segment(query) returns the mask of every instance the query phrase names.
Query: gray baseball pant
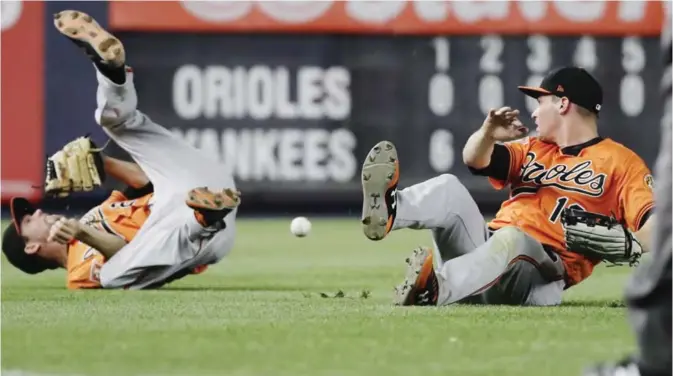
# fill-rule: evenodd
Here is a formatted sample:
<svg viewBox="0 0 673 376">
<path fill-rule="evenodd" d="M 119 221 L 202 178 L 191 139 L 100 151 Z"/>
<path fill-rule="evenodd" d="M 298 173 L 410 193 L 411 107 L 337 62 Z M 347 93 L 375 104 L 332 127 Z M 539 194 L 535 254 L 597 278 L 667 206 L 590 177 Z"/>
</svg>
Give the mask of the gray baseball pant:
<svg viewBox="0 0 673 376">
<path fill-rule="evenodd" d="M 444 288 L 437 305 L 459 302 L 472 303 L 545 306 L 560 304 L 565 284 L 563 279 L 564 267 L 559 256 L 546 251 L 540 243 L 517 228 L 505 227 L 491 234 L 476 203 L 462 183 L 455 175 L 444 174 L 399 191 L 397 197 L 397 213 L 393 229 L 430 229 L 434 240 L 433 257 L 436 273 L 442 274 L 440 280 Z"/>
<path fill-rule="evenodd" d="M 103 288 L 122 288 L 139 289 L 159 285 L 171 277 L 200 265 L 215 263 L 228 254 L 234 244 L 236 210 L 225 218 L 226 229 L 216 231 L 202 227 L 196 220 L 193 211 L 185 203 L 188 191 L 194 188 L 206 186 L 212 189 L 235 188 L 232 175 L 223 164 L 176 137 L 165 128 L 153 122 L 148 116 L 137 110 L 137 96 L 133 82 L 133 74 L 129 72 L 123 85 L 116 85 L 97 71 L 98 81 L 96 119 L 112 140 L 129 154 L 148 176 L 154 187 L 154 196 L 151 202 L 151 213 L 134 238 L 103 265 L 99 276 Z"/>
</svg>

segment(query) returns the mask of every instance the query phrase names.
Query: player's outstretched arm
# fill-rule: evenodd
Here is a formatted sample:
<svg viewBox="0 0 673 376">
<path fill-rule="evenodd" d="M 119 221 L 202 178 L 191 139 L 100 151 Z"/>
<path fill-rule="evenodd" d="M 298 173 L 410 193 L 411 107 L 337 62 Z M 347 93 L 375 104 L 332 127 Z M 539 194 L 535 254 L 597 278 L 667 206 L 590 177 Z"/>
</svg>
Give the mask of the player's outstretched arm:
<svg viewBox="0 0 673 376">
<path fill-rule="evenodd" d="M 468 138 L 463 150 L 463 160 L 466 165 L 475 169 L 481 169 L 485 168 L 489 165 L 495 144 L 495 140 L 482 129 L 479 129 Z"/>
<path fill-rule="evenodd" d="M 491 109 L 479 130 L 472 134 L 468 140 L 463 150 L 463 161 L 469 167 L 476 169 L 482 169 L 489 166 L 495 143 L 499 141 L 511 141 L 522 137 L 526 135 L 528 130 L 518 119 L 519 111 L 508 107 L 503 107 L 497 110 Z"/>
<path fill-rule="evenodd" d="M 147 185 L 150 181 L 145 173 L 140 166 L 134 163 L 121 160 L 107 156 L 103 156 L 103 165 L 106 174 L 114 178 L 131 187 L 138 189 Z"/>
</svg>

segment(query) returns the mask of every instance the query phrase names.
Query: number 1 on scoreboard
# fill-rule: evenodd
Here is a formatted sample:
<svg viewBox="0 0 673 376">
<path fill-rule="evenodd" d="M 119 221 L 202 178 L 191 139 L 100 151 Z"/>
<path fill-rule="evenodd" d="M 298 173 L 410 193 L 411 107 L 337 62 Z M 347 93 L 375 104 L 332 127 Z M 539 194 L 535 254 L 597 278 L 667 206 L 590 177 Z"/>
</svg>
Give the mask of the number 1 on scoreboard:
<svg viewBox="0 0 673 376">
<path fill-rule="evenodd" d="M 454 86 L 450 76 L 447 73 L 450 66 L 450 51 L 448 38 L 442 37 L 437 37 L 432 40 L 432 44 L 435 51 L 435 72 L 430 79 L 428 90 L 428 105 L 430 109 L 435 116 L 447 116 L 452 110 L 454 98 Z"/>
<path fill-rule="evenodd" d="M 444 37 L 437 37 L 432 40 L 432 42 L 435 52 L 435 69 L 441 72 L 445 72 L 449 70 L 450 60 L 450 56 L 449 41 Z"/>
</svg>

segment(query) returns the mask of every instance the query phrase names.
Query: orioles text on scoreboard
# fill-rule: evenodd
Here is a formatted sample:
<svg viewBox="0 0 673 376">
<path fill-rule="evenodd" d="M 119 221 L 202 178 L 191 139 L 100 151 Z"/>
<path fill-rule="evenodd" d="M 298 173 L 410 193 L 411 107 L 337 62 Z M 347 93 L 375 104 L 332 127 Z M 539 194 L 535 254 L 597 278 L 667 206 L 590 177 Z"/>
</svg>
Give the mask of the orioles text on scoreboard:
<svg viewBox="0 0 673 376">
<path fill-rule="evenodd" d="M 191 64 L 178 67 L 173 78 L 173 104 L 176 114 L 184 119 L 191 120 L 199 117 L 214 118 L 218 117 L 242 119 L 265 120 L 270 118 L 287 119 L 321 119 L 342 120 L 350 116 L 351 98 L 349 91 L 350 75 L 348 70 L 339 66 L 324 68 L 316 66 L 300 66 L 294 73 L 284 66 L 272 67 L 261 65 L 228 67 L 224 66 L 209 66 L 202 68 Z"/>
</svg>

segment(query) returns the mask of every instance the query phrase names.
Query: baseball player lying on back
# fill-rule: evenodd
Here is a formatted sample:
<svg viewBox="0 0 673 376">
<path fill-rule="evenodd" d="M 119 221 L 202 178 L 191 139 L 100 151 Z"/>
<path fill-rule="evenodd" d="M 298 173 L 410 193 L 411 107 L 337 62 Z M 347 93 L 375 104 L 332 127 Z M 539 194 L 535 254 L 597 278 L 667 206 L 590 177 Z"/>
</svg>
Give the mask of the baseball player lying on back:
<svg viewBox="0 0 673 376">
<path fill-rule="evenodd" d="M 539 105 L 532 115 L 538 128 L 539 136 L 511 142 L 526 136 L 527 130 L 518 119 L 519 112 L 507 107 L 491 111 L 481 127 L 468 140 L 463 151 L 463 159 L 473 173 L 486 176 L 497 190 L 510 185 L 510 198 L 504 202 L 493 220 L 487 224 L 468 191 L 454 175 L 445 174 L 398 191 L 400 169 L 396 150 L 392 142 L 384 141 L 372 148 L 363 165 L 362 178 L 364 198 L 362 222 L 365 235 L 372 240 L 382 240 L 390 231 L 403 228 L 431 229 L 434 242 L 434 249 L 418 248 L 407 261 L 409 265 L 405 281 L 396 288 L 395 303 L 399 305 L 443 305 L 459 302 L 524 305 L 557 305 L 561 303 L 563 291 L 581 282 L 591 274 L 595 265 L 602 261 L 635 265 L 642 253 L 649 249 L 650 232 L 654 224 L 652 177 L 644 162 L 628 148 L 609 139 L 598 137 L 597 117 L 602 105 L 602 90 L 598 82 L 582 68 L 566 67 L 551 72 L 538 88 L 520 87 L 521 91 L 538 100 Z"/>
<path fill-rule="evenodd" d="M 131 241 L 150 215 L 153 195 L 153 185 L 137 164 L 119 160 L 94 152 L 86 154 L 73 154 L 74 159 L 82 155 L 82 162 L 89 154 L 94 157 L 96 166 L 91 170 L 91 180 L 99 183 L 86 187 L 82 186 L 80 190 L 90 190 L 104 181 L 106 176 L 114 177 L 128 186 L 123 192 L 114 190 L 108 199 L 91 209 L 79 220 L 46 213 L 36 208 L 23 198 L 17 197 L 12 199 L 10 204 L 12 223 L 5 231 L 3 237 L 3 251 L 11 264 L 28 274 L 34 274 L 50 269 L 65 268 L 67 272 L 67 287 L 71 289 L 101 287 L 100 278 L 100 269 L 107 259 L 111 258 L 124 246 Z M 91 145 L 91 141 L 85 138 L 81 138 L 70 143 L 64 149 L 79 144 L 86 146 Z M 49 179 L 48 173 L 47 184 L 47 192 L 57 184 L 66 180 Z M 204 265 L 183 272 L 199 273 L 206 269 Z M 69 193 L 69 189 L 61 186 L 56 193 L 64 196 Z M 67 184 L 83 181 L 75 176 L 75 179 L 68 179 Z M 47 163 L 54 166 L 52 156 Z M 72 187 L 77 190 L 81 187 Z"/>
<path fill-rule="evenodd" d="M 89 191 L 101 185 L 107 175 L 117 178 L 133 188 L 124 193 L 116 191 L 102 204 L 92 209 L 79 221 L 45 213 L 35 208 L 24 198 L 14 198 L 11 202 L 12 222 L 3 235 L 3 251 L 12 265 L 30 274 L 60 267 L 67 268 L 68 288 L 153 288 L 203 269 L 204 265 L 216 263 L 230 252 L 235 234 L 235 217 L 240 198 L 231 175 L 219 161 L 213 160 L 178 138 L 136 109 L 137 99 L 131 70 L 125 66 L 125 52 L 121 42 L 102 28 L 88 15 L 75 11 L 61 11 L 54 16 L 56 29 L 86 51 L 95 66 L 98 83 L 96 119 L 107 135 L 129 154 L 138 165 L 102 156 L 88 138 L 80 138 L 70 143 L 47 160 L 46 194 L 64 197 L 73 191 Z"/>
</svg>

